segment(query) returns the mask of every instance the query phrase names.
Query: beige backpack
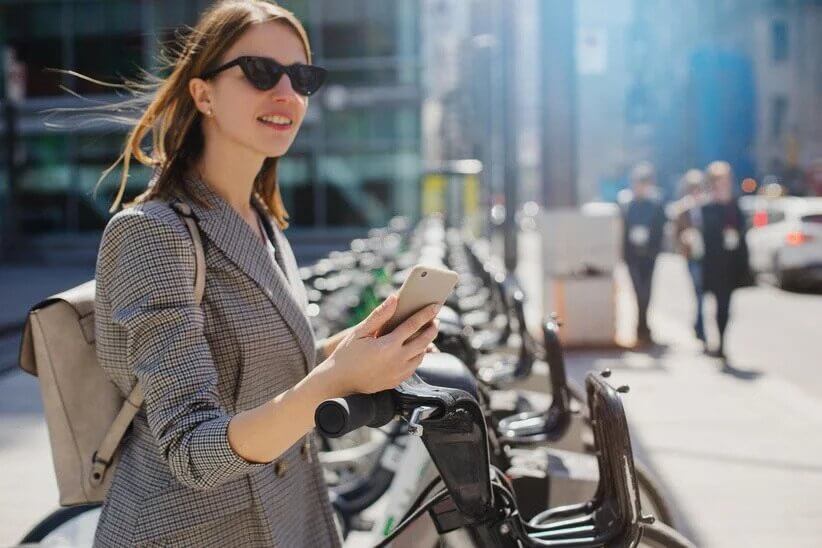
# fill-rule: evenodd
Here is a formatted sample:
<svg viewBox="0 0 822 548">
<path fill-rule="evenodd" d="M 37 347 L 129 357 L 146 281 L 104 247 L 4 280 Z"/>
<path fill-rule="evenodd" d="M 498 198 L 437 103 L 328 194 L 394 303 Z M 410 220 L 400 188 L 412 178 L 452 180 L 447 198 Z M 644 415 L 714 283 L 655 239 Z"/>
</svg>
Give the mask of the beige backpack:
<svg viewBox="0 0 822 548">
<path fill-rule="evenodd" d="M 94 305 L 95 280 L 89 281 L 44 300 L 31 309 L 24 327 L 19 356 L 19 366 L 27 372 L 38 377 L 44 408 L 61 504 L 65 506 L 103 502 L 119 457 L 118 446 L 143 401 L 142 387 L 138 383 L 126 399 L 98 364 L 95 348 Z M 192 237 L 196 256 L 195 279 L 195 300 L 200 305 L 205 285 L 205 257 L 199 231 L 188 204 L 175 201 L 172 206 L 183 219 Z"/>
</svg>

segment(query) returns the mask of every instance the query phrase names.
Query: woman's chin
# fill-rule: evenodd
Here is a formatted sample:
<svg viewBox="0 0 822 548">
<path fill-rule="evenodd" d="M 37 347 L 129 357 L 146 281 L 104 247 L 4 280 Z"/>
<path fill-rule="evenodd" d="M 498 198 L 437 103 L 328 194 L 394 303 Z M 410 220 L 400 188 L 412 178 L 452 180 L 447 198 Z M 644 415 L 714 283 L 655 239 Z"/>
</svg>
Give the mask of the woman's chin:
<svg viewBox="0 0 822 548">
<path fill-rule="evenodd" d="M 290 147 L 290 142 L 286 144 L 288 145 L 278 144 L 275 146 L 260 147 L 260 143 L 249 144 L 249 148 L 256 154 L 268 158 L 284 156 Z"/>
</svg>

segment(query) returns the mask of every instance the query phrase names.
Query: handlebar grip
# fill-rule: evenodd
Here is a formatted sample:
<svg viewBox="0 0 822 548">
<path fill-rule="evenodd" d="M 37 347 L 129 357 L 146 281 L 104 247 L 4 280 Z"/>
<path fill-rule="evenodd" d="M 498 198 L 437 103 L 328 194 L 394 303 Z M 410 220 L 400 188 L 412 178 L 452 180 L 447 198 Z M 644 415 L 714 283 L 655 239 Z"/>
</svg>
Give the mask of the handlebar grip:
<svg viewBox="0 0 822 548">
<path fill-rule="evenodd" d="M 326 436 L 334 438 L 342 436 L 363 426 L 376 427 L 382 426 L 392 420 L 395 414 L 395 405 L 390 391 L 387 390 L 373 394 L 356 394 L 340 398 L 336 398 L 324 401 L 317 408 L 315 412 L 315 423 L 319 431 Z"/>
</svg>

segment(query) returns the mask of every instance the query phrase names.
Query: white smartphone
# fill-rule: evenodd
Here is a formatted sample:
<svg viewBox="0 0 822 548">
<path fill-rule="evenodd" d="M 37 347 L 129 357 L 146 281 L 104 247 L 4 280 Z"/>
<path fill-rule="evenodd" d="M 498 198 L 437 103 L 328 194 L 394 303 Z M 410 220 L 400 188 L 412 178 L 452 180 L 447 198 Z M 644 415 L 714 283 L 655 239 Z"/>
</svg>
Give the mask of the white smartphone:
<svg viewBox="0 0 822 548">
<path fill-rule="evenodd" d="M 395 312 L 390 320 L 383 325 L 378 334 L 382 335 L 390 332 L 415 313 L 431 304 L 443 304 L 458 282 L 458 274 L 452 270 L 422 265 L 416 265 L 411 271 L 398 292 L 398 300 Z"/>
</svg>

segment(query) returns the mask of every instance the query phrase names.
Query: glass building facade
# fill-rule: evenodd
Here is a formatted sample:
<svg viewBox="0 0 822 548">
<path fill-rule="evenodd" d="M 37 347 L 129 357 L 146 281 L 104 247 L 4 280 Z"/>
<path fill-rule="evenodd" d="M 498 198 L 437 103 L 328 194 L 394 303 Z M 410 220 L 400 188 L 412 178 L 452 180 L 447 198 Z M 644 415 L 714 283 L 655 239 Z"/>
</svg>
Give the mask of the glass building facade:
<svg viewBox="0 0 822 548">
<path fill-rule="evenodd" d="M 6 208 L 5 241 L 11 232 L 19 240 L 42 234 L 69 234 L 101 230 L 120 175 L 113 171 L 96 194 L 92 192 L 102 171 L 118 157 L 125 134 L 125 127 L 83 123 L 67 116 L 48 114 L 49 109 L 88 106 L 124 98 L 108 88 L 48 69 L 68 69 L 109 83 L 139 76 L 141 67 L 156 73 L 162 44 L 171 42 L 184 25 L 191 25 L 211 2 L 203 0 L 0 0 L 0 40 L 25 71 L 25 96 L 12 113 L 3 116 L 3 150 L 9 151 L 9 126 L 14 128 L 13 151 L 2 155 L 3 168 L 0 189 Z M 314 62 L 330 70 L 325 87 L 313 98 L 298 137 L 280 164 L 280 187 L 296 233 L 314 237 L 384 225 L 393 214 L 416 215 L 420 169 L 420 2 L 416 0 L 284 0 L 279 3 L 294 12 L 305 26 L 312 44 Z M 127 194 L 133 195 L 144 189 L 150 172 L 142 167 L 131 175 Z M 47 128 L 49 119 L 64 127 Z M 83 97 L 72 96 L 63 87 Z"/>
</svg>

